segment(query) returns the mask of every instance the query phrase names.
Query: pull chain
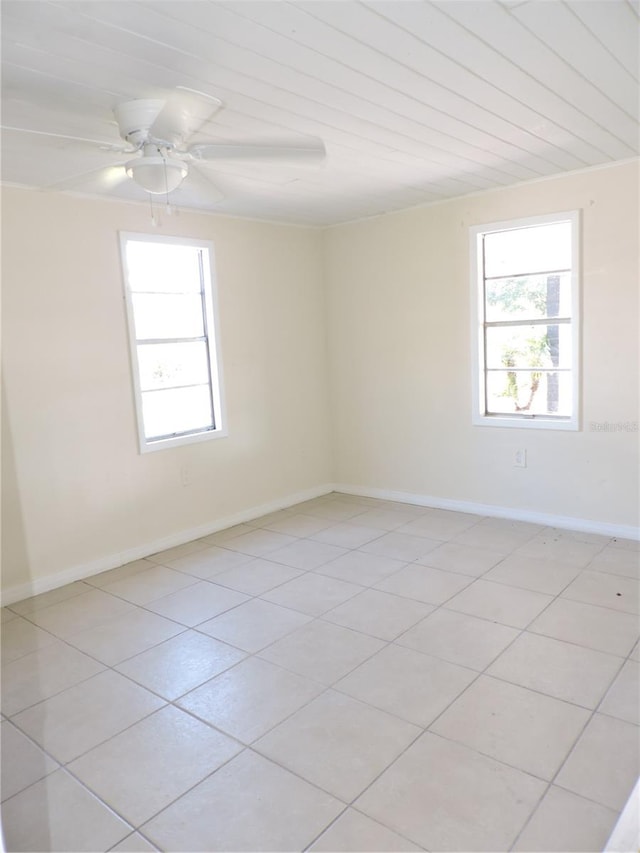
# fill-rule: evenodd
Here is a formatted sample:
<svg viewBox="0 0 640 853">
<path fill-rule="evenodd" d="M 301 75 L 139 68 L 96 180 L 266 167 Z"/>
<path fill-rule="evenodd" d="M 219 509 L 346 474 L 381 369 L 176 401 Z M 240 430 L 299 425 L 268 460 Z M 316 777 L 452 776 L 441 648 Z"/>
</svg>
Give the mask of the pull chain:
<svg viewBox="0 0 640 853">
<path fill-rule="evenodd" d="M 153 205 L 153 198 L 152 194 L 149 194 L 150 212 L 150 216 L 152 225 L 156 227 L 157 227 L 158 223 L 154 212 Z"/>
</svg>

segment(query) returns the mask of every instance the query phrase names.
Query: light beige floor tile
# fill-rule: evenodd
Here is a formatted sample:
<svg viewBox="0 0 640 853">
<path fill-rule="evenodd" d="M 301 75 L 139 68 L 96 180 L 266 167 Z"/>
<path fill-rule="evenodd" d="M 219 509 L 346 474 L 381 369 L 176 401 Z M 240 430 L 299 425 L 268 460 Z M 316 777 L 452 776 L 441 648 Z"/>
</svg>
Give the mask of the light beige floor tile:
<svg viewBox="0 0 640 853">
<path fill-rule="evenodd" d="M 171 593 L 195 584 L 196 580 L 193 576 L 171 569 L 163 565 L 158 565 L 135 575 L 106 585 L 103 590 L 134 604 L 145 605 Z"/>
<path fill-rule="evenodd" d="M 409 520 L 399 513 L 391 512 L 383 507 L 364 506 L 348 501 L 340 502 L 340 507 L 338 511 L 335 510 L 337 503 L 315 508 L 312 513 L 322 518 L 328 518 L 334 521 L 349 521 L 362 527 L 370 527 L 376 530 L 392 530 Z"/>
<path fill-rule="evenodd" d="M 445 541 L 461 533 L 479 522 L 480 517 L 468 514 L 436 509 L 429 509 L 426 513 L 402 526 L 397 531 L 414 535 L 424 536 L 434 539 Z"/>
<path fill-rule="evenodd" d="M 91 590 L 61 602 L 31 613 L 29 617 L 31 621 L 46 630 L 64 639 L 72 634 L 91 628 L 110 620 L 134 611 L 132 605 L 98 589 Z"/>
<path fill-rule="evenodd" d="M 300 502 L 292 507 L 296 512 L 303 512 L 309 514 L 313 514 L 313 510 L 318 507 L 325 507 L 336 502 L 343 505 L 350 500 L 350 496 L 339 496 L 334 491 L 317 497 Z"/>
<path fill-rule="evenodd" d="M 3 827 L 7 851 L 59 851 L 63 853 L 93 853 L 107 850 L 120 840 L 131 833 L 131 828 L 67 773 L 63 770 L 58 770 L 5 802 L 2 809 Z"/>
<path fill-rule="evenodd" d="M 552 600 L 551 596 L 479 579 L 445 604 L 447 608 L 483 618 L 516 628 L 525 628 Z"/>
<path fill-rule="evenodd" d="M 555 781 L 557 785 L 617 811 L 624 806 L 640 772 L 640 761 L 638 745 L 638 727 L 624 721 L 595 713 Z"/>
<path fill-rule="evenodd" d="M 438 609 L 422 622 L 409 630 L 396 640 L 398 644 L 440 658 L 449 662 L 481 671 L 493 661 L 518 635 L 519 630 L 468 615 L 442 609 Z"/>
<path fill-rule="evenodd" d="M 247 751 L 232 760 L 143 827 L 142 831 L 162 850 L 207 851 L 303 851 L 326 825 L 342 811 L 344 804 L 255 753 Z M 213 803 L 215 806 L 215 820 L 211 820 Z"/>
<path fill-rule="evenodd" d="M 193 627 L 235 607 L 247 600 L 247 596 L 235 590 L 231 590 L 212 581 L 200 581 L 187 587 L 148 603 L 147 607 L 160 615 L 189 627 Z"/>
<path fill-rule="evenodd" d="M 254 744 L 256 750 L 323 789 L 346 801 L 352 800 L 410 744 L 420 732 L 419 728 L 334 691 L 327 691 L 278 726 Z"/>
<path fill-rule="evenodd" d="M 138 833 L 133 833 L 110 849 L 110 853 L 147 853 L 147 851 L 156 851 L 158 849 L 145 839 Z"/>
<path fill-rule="evenodd" d="M 390 509 L 372 507 L 371 509 L 366 509 L 354 519 L 354 523 L 378 531 L 392 531 L 404 525 L 413 518 L 407 515 Z"/>
<path fill-rule="evenodd" d="M 334 689 L 348 694 L 353 697 L 422 727 L 428 726 L 477 676 L 475 672 L 407 648 L 390 644 L 335 684 Z"/>
<path fill-rule="evenodd" d="M 15 616 L 15 618 L 3 623 L 1 627 L 1 652 L 3 664 L 19 658 L 57 642 L 57 637 L 43 630 L 20 616 Z"/>
<path fill-rule="evenodd" d="M 290 517 L 294 514 L 294 510 L 290 508 L 278 510 L 268 513 L 246 522 L 249 527 L 256 528 L 271 529 L 270 525 L 286 519 Z"/>
<path fill-rule="evenodd" d="M 243 534 L 252 532 L 255 528 L 246 523 L 241 523 L 231 527 L 223 529 L 212 534 L 202 537 L 201 541 L 209 545 L 221 545 L 223 548 L 225 542 L 230 539 L 235 538 Z"/>
<path fill-rule="evenodd" d="M 224 547 L 242 553 L 256 557 L 260 557 L 277 550 L 285 547 L 297 541 L 294 537 L 270 531 L 257 529 L 251 529 L 250 532 L 229 538 L 224 540 Z"/>
<path fill-rule="evenodd" d="M 640 643 L 636 643 L 636 644 L 629 656 L 632 659 L 640 662 Z"/>
<path fill-rule="evenodd" d="M 214 577 L 218 574 L 249 562 L 253 558 L 249 555 L 213 545 L 202 550 L 168 562 L 169 567 L 201 579 L 209 579 Z"/>
<path fill-rule="evenodd" d="M 182 625 L 141 609 L 136 609 L 133 613 L 111 620 L 95 627 L 70 636 L 67 642 L 82 651 L 110 666 L 117 664 L 185 630 Z"/>
<path fill-rule="evenodd" d="M 614 611 L 601 607 L 560 598 L 555 601 L 537 618 L 532 623 L 527 630 L 621 656 L 627 655 L 640 635 L 640 629 L 637 618 L 633 615 Z"/>
<path fill-rule="evenodd" d="M 562 593 L 562 597 L 581 602 L 604 607 L 636 615 L 640 614 L 640 583 L 634 579 L 625 577 L 597 572 L 585 571 Z"/>
<path fill-rule="evenodd" d="M 557 595 L 572 581 L 576 578 L 580 571 L 576 566 L 555 560 L 528 556 L 522 553 L 517 552 L 507 557 L 503 561 L 484 576 L 486 580 L 496 581 L 508 585 L 546 594 Z"/>
<path fill-rule="evenodd" d="M 249 595 L 256 596 L 266 592 L 300 575 L 302 571 L 262 558 L 257 558 L 245 564 L 219 574 L 215 576 L 215 583 Z"/>
<path fill-rule="evenodd" d="M 280 521 L 265 525 L 266 529 L 296 537 L 308 537 L 326 528 L 331 526 L 332 522 L 328 519 L 324 518 L 318 518 L 310 514 L 295 513 Z"/>
<path fill-rule="evenodd" d="M 640 726 L 640 665 L 633 660 L 629 660 L 625 664 L 609 690 L 599 708 L 600 712 Z"/>
<path fill-rule="evenodd" d="M 2 709 L 4 714 L 10 716 L 42 700 L 50 697 L 96 674 L 104 669 L 103 665 L 80 652 L 57 640 L 56 643 L 7 664 L 2 668 Z"/>
<path fill-rule="evenodd" d="M 151 561 L 144 559 L 140 559 L 112 569 L 105 571 L 86 579 L 86 583 L 94 587 L 103 588 L 111 583 L 131 577 L 141 572 L 152 568 L 156 564 Z"/>
<path fill-rule="evenodd" d="M 207 546 L 202 540 L 194 540 L 192 541 L 168 548 L 149 556 L 148 559 L 153 562 L 163 564 L 168 561 L 202 550 Z"/>
<path fill-rule="evenodd" d="M 596 707 L 621 666 L 622 660 L 618 657 L 565 642 L 530 633 L 523 633 L 488 669 L 488 674 L 554 697 L 592 709 Z"/>
<path fill-rule="evenodd" d="M 343 522 L 327 528 L 319 532 L 312 534 L 310 538 L 316 541 L 330 544 L 349 549 L 356 548 L 381 536 L 383 532 L 367 526 L 363 526 L 348 522 Z"/>
<path fill-rule="evenodd" d="M 302 627 L 260 652 L 259 656 L 294 672 L 329 685 L 345 675 L 377 651 L 384 645 L 382 641 L 342 627 L 319 621 L 314 621 Z"/>
<path fill-rule="evenodd" d="M 474 581 L 468 576 L 440 570 L 417 564 L 411 564 L 375 585 L 377 589 L 397 595 L 435 605 L 439 605 L 451 598 Z"/>
<path fill-rule="evenodd" d="M 334 822 L 309 849 L 313 851 L 324 851 L 324 853 L 334 853 L 338 851 L 345 853 L 360 853 L 364 851 L 371 853 L 402 853 L 412 851 L 418 851 L 422 849 L 370 818 L 352 809 L 349 809 Z"/>
<path fill-rule="evenodd" d="M 17 618 L 17 614 L 12 611 L 6 606 L 0 609 L 0 624 L 5 624 Z"/>
<path fill-rule="evenodd" d="M 287 546 L 270 553 L 269 560 L 288 566 L 304 570 L 313 570 L 346 553 L 345 549 L 334 545 L 309 539 L 300 539 Z"/>
<path fill-rule="evenodd" d="M 513 848 L 516 851 L 545 851 L 561 853 L 599 853 L 603 850 L 616 819 L 616 812 L 555 786 L 551 786 Z"/>
<path fill-rule="evenodd" d="M 464 744 L 496 759 L 545 779 L 550 780 L 561 765 L 589 718 L 589 712 L 581 708 L 487 676 L 480 676 L 433 725 L 432 731 Z"/>
<path fill-rule="evenodd" d="M 561 533 L 544 531 L 520 547 L 519 552 L 537 558 L 550 559 L 572 564 L 579 568 L 584 568 L 602 550 L 604 542 L 590 543 L 576 540 Z"/>
<path fill-rule="evenodd" d="M 3 801 L 19 792 L 57 769 L 59 765 L 52 758 L 48 756 L 10 722 L 5 720 L 0 725 L 0 737 L 2 758 L 1 765 L 1 783 L 0 790 Z"/>
<path fill-rule="evenodd" d="M 66 600 L 91 590 L 91 587 L 82 581 L 78 581 L 26 599 L 11 605 L 11 609 L 16 613 L 22 615 L 27 615 L 41 609 Z"/>
<path fill-rule="evenodd" d="M 108 670 L 20 713 L 13 718 L 15 724 L 60 762 L 65 763 L 75 758 L 156 710 L 164 704 L 162 700 L 115 672 Z"/>
<path fill-rule="evenodd" d="M 366 509 L 373 507 L 379 507 L 386 506 L 389 502 L 376 498 L 343 492 L 332 492 L 330 496 L 341 502 L 348 502 L 359 505 Z M 395 506 L 402 506 L 404 509 L 413 505 L 402 504 L 401 505 L 396 502 L 390 502 Z"/>
<path fill-rule="evenodd" d="M 346 581 L 367 586 L 372 586 L 405 566 L 406 562 L 388 557 L 366 553 L 362 551 L 350 551 L 318 568 L 317 572 Z"/>
<path fill-rule="evenodd" d="M 242 747 L 236 742 L 174 707 L 165 707 L 94 749 L 69 765 L 69 769 L 98 796 L 134 826 L 139 826 L 168 805 L 240 751 Z"/>
<path fill-rule="evenodd" d="M 431 567 L 466 575 L 473 577 L 478 577 L 484 574 L 490 569 L 504 559 L 506 554 L 484 548 L 475 547 L 449 542 L 445 542 L 424 556 L 418 562 Z"/>
<path fill-rule="evenodd" d="M 345 521 L 358 518 L 353 522 L 360 525 L 377 527 L 380 528 L 380 522 L 383 518 L 370 520 L 368 516 L 369 507 L 361 505 L 350 500 L 335 500 L 330 502 L 319 503 L 315 506 L 303 510 L 305 513 L 310 511 L 312 515 L 334 521 Z M 380 510 L 373 508 L 371 512 L 378 512 L 386 514 L 386 510 Z M 375 521 L 378 523 L 371 523 Z"/>
<path fill-rule="evenodd" d="M 482 547 L 504 553 L 508 553 L 514 549 L 523 545 L 543 529 L 538 525 L 502 519 L 485 518 L 454 537 L 456 543 L 462 544 L 474 547 Z"/>
<path fill-rule="evenodd" d="M 617 574 L 640 580 L 640 553 L 627 551 L 616 547 L 608 546 L 603 549 L 591 562 L 587 567 L 591 571 L 598 571 L 613 574 Z"/>
<path fill-rule="evenodd" d="M 607 843 L 605 850 L 609 853 L 628 853 L 628 851 L 635 851 L 639 847 L 638 842 L 640 835 L 640 777 L 633 787 L 628 798 L 620 812 Z"/>
<path fill-rule="evenodd" d="M 563 528 L 545 527 L 537 537 L 541 539 L 551 537 L 558 540 L 567 540 L 581 542 L 599 546 L 601 548 L 611 543 L 611 537 L 603 534 L 577 530 L 571 530 Z"/>
<path fill-rule="evenodd" d="M 171 701 L 196 687 L 247 657 L 244 652 L 195 631 L 187 631 L 152 648 L 118 665 L 117 670 L 147 688 Z"/>
<path fill-rule="evenodd" d="M 356 808 L 428 850 L 448 851 L 503 851 L 508 849 L 544 791 L 544 783 L 527 774 L 506 766 L 465 747 L 427 733 L 409 748 L 354 804 Z"/>
<path fill-rule="evenodd" d="M 617 548 L 634 552 L 640 552 L 640 540 L 636 540 L 613 537 L 609 544 L 612 548 Z"/>
<path fill-rule="evenodd" d="M 367 589 L 323 615 L 324 620 L 368 634 L 377 638 L 390 641 L 432 612 L 432 607 L 422 602 L 409 599 L 372 589 Z"/>
<path fill-rule="evenodd" d="M 324 688 L 319 683 L 304 678 L 258 658 L 249 658 L 181 698 L 178 704 L 200 718 L 247 744 L 264 734 L 319 694 Z"/>
<path fill-rule="evenodd" d="M 389 511 L 394 512 L 403 516 L 408 520 L 412 518 L 417 518 L 429 512 L 431 510 L 427 507 L 411 503 L 375 498 L 369 498 L 353 495 L 344 495 L 342 499 L 360 503 L 363 510 L 375 509 L 383 511 Z"/>
<path fill-rule="evenodd" d="M 392 532 L 384 535 L 363 546 L 360 550 L 370 553 L 410 562 L 421 558 L 442 543 L 437 540 L 403 533 Z"/>
<path fill-rule="evenodd" d="M 264 594 L 261 599 L 313 616 L 318 616 L 332 609 L 362 591 L 362 587 L 327 576 L 309 572 Z"/>
<path fill-rule="evenodd" d="M 198 626 L 199 631 L 251 653 L 256 652 L 285 636 L 310 621 L 310 617 L 299 612 L 260 600 L 255 598 Z"/>
</svg>

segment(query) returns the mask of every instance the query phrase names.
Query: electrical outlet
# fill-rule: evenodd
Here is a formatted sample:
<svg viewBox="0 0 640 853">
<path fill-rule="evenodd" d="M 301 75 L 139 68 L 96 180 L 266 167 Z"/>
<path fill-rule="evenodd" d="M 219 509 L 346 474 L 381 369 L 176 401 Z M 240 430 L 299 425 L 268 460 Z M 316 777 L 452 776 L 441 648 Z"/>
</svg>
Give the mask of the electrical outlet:
<svg viewBox="0 0 640 853">
<path fill-rule="evenodd" d="M 184 465 L 180 469 L 180 477 L 182 486 L 185 487 L 190 484 L 190 475 L 188 466 Z"/>
<path fill-rule="evenodd" d="M 514 455 L 514 459 L 513 463 L 514 467 L 527 468 L 527 462 L 526 449 L 516 449 Z"/>
</svg>

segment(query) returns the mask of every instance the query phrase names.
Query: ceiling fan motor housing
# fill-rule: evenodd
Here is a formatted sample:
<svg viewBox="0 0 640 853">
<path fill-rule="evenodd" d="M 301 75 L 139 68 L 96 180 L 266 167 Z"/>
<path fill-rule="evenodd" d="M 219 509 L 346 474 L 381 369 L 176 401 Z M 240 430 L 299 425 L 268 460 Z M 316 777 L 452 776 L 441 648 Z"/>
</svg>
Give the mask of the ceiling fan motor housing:
<svg viewBox="0 0 640 853">
<path fill-rule="evenodd" d="M 140 147 L 150 140 L 150 129 L 165 105 L 165 101 L 161 99 L 139 99 L 118 104 L 114 110 L 115 116 L 119 127 L 120 135 L 133 146 Z M 170 146 L 176 145 L 179 141 L 179 132 L 174 139 L 159 140 L 153 139 L 154 142 L 163 142 Z"/>
</svg>

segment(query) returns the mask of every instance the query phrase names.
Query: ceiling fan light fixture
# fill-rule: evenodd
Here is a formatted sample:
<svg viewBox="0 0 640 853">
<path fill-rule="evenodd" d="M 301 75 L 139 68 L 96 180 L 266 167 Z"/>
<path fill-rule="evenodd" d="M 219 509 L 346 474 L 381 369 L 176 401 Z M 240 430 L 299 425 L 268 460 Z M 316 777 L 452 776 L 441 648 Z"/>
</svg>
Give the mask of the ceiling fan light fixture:
<svg viewBox="0 0 640 853">
<path fill-rule="evenodd" d="M 159 156 L 144 156 L 125 164 L 126 174 L 147 192 L 153 194 L 167 194 L 177 189 L 188 174 L 188 167 L 184 162 Z"/>
</svg>

